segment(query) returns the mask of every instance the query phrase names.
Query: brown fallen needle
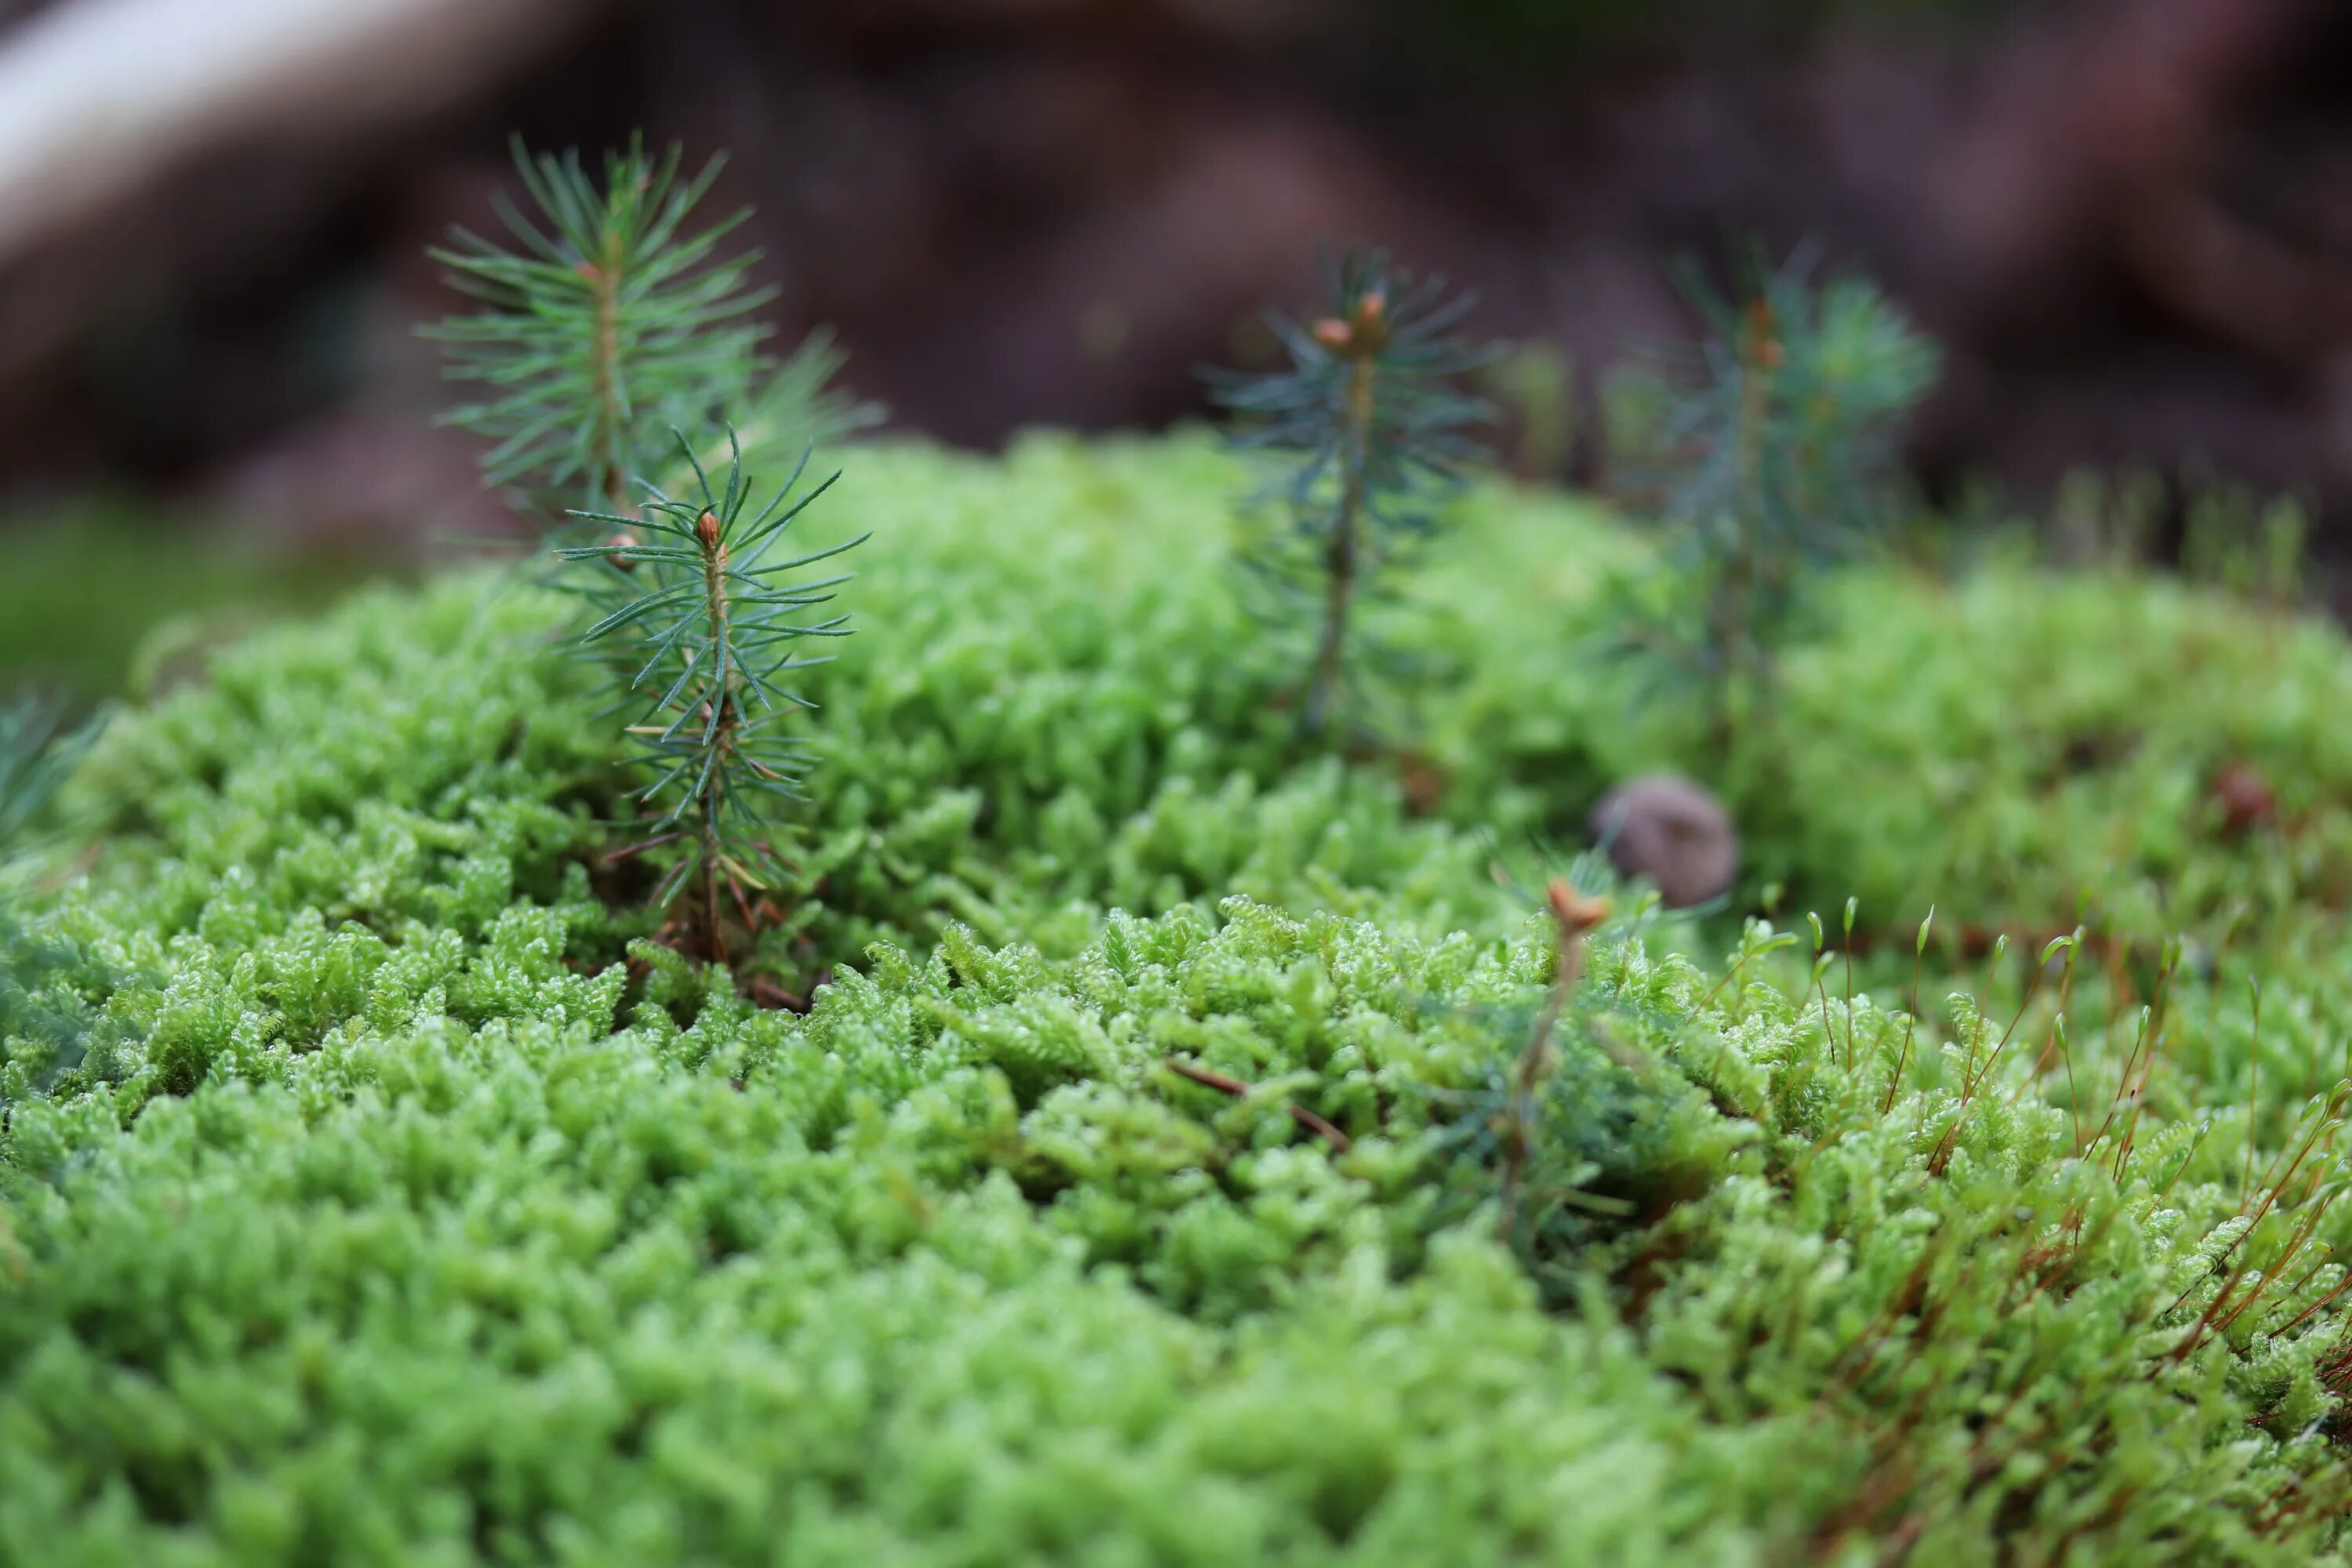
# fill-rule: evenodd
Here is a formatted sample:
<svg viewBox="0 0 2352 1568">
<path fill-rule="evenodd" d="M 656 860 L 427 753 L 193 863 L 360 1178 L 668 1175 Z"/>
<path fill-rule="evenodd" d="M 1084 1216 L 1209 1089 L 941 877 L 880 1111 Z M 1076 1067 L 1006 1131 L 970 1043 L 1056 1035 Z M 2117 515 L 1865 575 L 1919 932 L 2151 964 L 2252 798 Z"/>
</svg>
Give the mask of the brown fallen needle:
<svg viewBox="0 0 2352 1568">
<path fill-rule="evenodd" d="M 1171 1058 L 1166 1064 L 1171 1070 L 1192 1081 L 1237 1098 L 1247 1096 L 1255 1087 L 1231 1076 Z M 1290 1102 L 1286 1106 L 1291 1117 L 1300 1125 L 1326 1139 L 1339 1153 L 1347 1153 L 1351 1148 L 1350 1139 L 1334 1124 L 1310 1110 L 1295 1102 Z"/>
</svg>

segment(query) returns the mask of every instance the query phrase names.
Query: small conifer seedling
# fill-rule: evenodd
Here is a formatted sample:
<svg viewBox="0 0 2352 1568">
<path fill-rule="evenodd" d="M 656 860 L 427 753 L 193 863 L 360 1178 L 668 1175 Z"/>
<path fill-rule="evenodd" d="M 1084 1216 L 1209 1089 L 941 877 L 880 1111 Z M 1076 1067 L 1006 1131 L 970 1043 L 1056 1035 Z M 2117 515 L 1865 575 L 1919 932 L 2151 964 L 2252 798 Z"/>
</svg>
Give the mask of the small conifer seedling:
<svg viewBox="0 0 2352 1568">
<path fill-rule="evenodd" d="M 24 698 L 0 711 L 0 868 L 22 847 L 26 830 L 96 737 L 103 721 L 97 718 L 78 730 L 67 731 L 58 710 L 35 698 Z"/>
<path fill-rule="evenodd" d="M 716 491 L 684 435 L 675 437 L 698 484 L 695 495 L 677 500 L 649 486 L 641 515 L 583 512 L 582 519 L 621 529 L 608 542 L 558 551 L 568 561 L 591 563 L 583 586 L 604 614 L 582 637 L 587 647 L 612 653 L 643 709 L 628 731 L 637 760 L 652 776 L 637 798 L 664 805 L 654 837 L 620 851 L 623 856 L 672 844 L 682 846 L 654 896 L 659 905 L 691 889 L 693 923 L 713 962 L 725 961 L 724 916 L 730 903 L 748 928 L 754 923 L 750 891 L 771 886 L 778 862 L 761 832 L 765 801 L 797 796 L 805 742 L 777 728 L 782 711 L 814 706 L 782 684 L 791 672 L 824 661 L 791 651 L 801 638 L 848 636 L 843 616 L 804 620 L 801 613 L 829 602 L 843 575 L 787 584 L 784 575 L 843 553 L 866 536 L 782 561 L 764 559 L 796 518 L 839 477 L 830 477 L 793 500 L 808 458 L 761 507 L 751 510 L 752 483 L 730 431 L 730 461 L 724 486 Z"/>
<path fill-rule="evenodd" d="M 1413 279 L 1376 248 L 1352 248 L 1326 268 L 1330 313 L 1305 326 L 1276 314 L 1268 320 L 1291 362 L 1286 369 L 1264 374 L 1206 372 L 1213 395 L 1243 420 L 1239 446 L 1297 456 L 1297 467 L 1275 487 L 1289 509 L 1290 524 L 1246 559 L 1285 604 L 1320 605 L 1300 728 L 1310 738 L 1327 734 L 1354 678 L 1349 659 L 1361 601 L 1380 592 L 1433 529 L 1429 500 L 1457 481 L 1459 468 L 1478 451 L 1467 432 L 1491 416 L 1488 405 L 1456 389 L 1456 378 L 1492 361 L 1495 348 L 1467 344 L 1451 334 L 1476 303 L 1473 295 L 1448 295 L 1442 278 Z"/>
<path fill-rule="evenodd" d="M 31 826 L 95 740 L 104 721 L 102 715 L 74 730 L 66 730 L 59 710 L 36 698 L 25 698 L 0 710 L 0 1041 L 17 1037 L 63 1042 L 67 1021 L 52 1008 L 31 999 L 35 984 L 58 958 L 46 942 L 28 931 L 11 907 L 12 865 L 26 849 Z"/>
<path fill-rule="evenodd" d="M 753 894 L 773 885 L 780 864 L 765 833 L 770 802 L 797 795 L 805 743 L 780 728 L 783 711 L 812 705 L 782 683 L 789 672 L 823 660 L 793 655 L 799 639 L 846 635 L 842 619 L 803 620 L 844 578 L 791 584 L 783 578 L 859 541 L 770 563 L 767 552 L 831 479 L 793 500 L 808 457 L 767 503 L 755 509 L 732 415 L 750 410 L 776 436 L 787 428 L 809 441 L 873 421 L 873 411 L 826 392 L 838 355 L 821 334 L 780 367 L 759 352 L 767 330 L 751 314 L 769 296 L 747 283 L 752 255 L 721 255 L 718 242 L 744 215 L 690 234 L 687 225 L 720 164 L 685 180 L 675 149 L 656 160 L 635 143 L 606 160 L 601 186 L 574 154 L 534 157 L 517 145 L 517 166 L 536 216 L 500 204 L 519 252 L 460 231 L 444 258 L 457 284 L 488 308 L 433 330 L 452 347 L 452 375 L 489 388 L 487 397 L 452 411 L 447 420 L 493 440 L 485 475 L 562 517 L 556 556 L 572 566 L 566 584 L 595 608 L 583 647 L 614 675 L 632 760 L 646 775 L 634 798 L 659 810 L 653 834 L 613 857 L 666 851 L 654 902 L 665 908 L 688 896 L 678 925 L 714 963 L 728 959 L 727 911 L 756 928 Z M 691 437 L 727 424 L 730 455 L 724 484 L 714 488 Z"/>
<path fill-rule="evenodd" d="M 520 180 L 536 212 L 528 215 L 501 195 L 496 207 L 517 248 L 456 228 L 447 247 L 435 250 L 453 285 L 485 308 L 425 329 L 448 347 L 450 378 L 479 386 L 483 395 L 446 411 L 442 419 L 492 442 L 483 459 L 487 480 L 513 490 L 551 521 L 575 506 L 625 511 L 635 503 L 631 479 L 671 461 L 670 430 L 711 431 L 730 417 L 770 437 L 818 443 L 880 422 L 881 409 L 828 388 L 844 357 L 822 329 L 779 363 L 761 347 L 772 331 L 754 314 L 775 292 L 749 280 L 758 252 L 724 253 L 720 243 L 750 216 L 745 208 L 697 231 L 688 227 L 724 161 L 717 155 L 688 179 L 676 147 L 656 157 L 634 140 L 626 152 L 606 156 L 601 185 L 576 153 L 533 155 L 518 140 L 513 150 Z"/>
<path fill-rule="evenodd" d="M 529 216 L 501 195 L 496 206 L 519 251 L 458 228 L 448 247 L 435 250 L 454 285 L 487 308 L 427 330 L 448 345 L 451 378 L 481 385 L 485 395 L 447 411 L 445 420 L 495 442 L 483 459 L 487 479 L 555 505 L 629 506 L 631 479 L 667 459 L 670 427 L 708 428 L 749 400 L 761 363 L 757 347 L 769 331 L 752 314 L 772 294 L 747 282 L 755 253 L 720 255 L 719 242 L 748 215 L 740 212 L 696 233 L 686 226 L 724 162 L 715 157 L 693 178 L 681 178 L 678 150 L 653 158 L 637 143 L 607 157 L 601 189 L 576 154 L 532 156 L 518 141 L 513 151 L 520 178 L 538 214 Z"/>
<path fill-rule="evenodd" d="M 1778 653 L 1803 621 L 1812 576 L 1850 552 L 1885 515 L 1885 478 L 1895 422 L 1927 393 L 1937 375 L 1937 352 L 1872 284 L 1849 278 L 1814 286 L 1811 257 L 1801 252 L 1776 271 L 1751 261 L 1742 302 L 1727 299 L 1694 278 L 1689 289 L 1706 330 L 1694 357 L 1664 365 L 1663 404 L 1644 455 L 1660 514 L 1680 531 L 1668 575 L 1667 604 L 1628 617 L 1626 647 L 1661 656 L 1663 668 L 1698 680 L 1706 689 L 1716 740 L 1727 744 L 1740 710 L 1768 709 Z"/>
</svg>

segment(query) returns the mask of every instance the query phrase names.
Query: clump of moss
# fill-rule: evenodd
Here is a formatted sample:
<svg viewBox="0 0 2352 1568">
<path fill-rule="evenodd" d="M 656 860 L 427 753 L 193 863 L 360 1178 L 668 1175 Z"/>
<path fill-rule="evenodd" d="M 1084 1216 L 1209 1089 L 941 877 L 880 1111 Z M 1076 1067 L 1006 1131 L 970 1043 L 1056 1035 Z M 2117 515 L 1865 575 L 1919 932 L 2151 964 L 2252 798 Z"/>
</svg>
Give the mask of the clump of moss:
<svg viewBox="0 0 2352 1568">
<path fill-rule="evenodd" d="M 2351 992 L 2308 893 L 2327 865 L 2336 740 L 2312 722 L 2352 665 L 2326 631 L 2236 642 L 2237 612 L 2184 592 L 2122 580 L 1850 581 L 1822 641 L 1788 659 L 1783 712 L 1820 735 L 1823 784 L 1781 801 L 1749 843 L 1793 889 L 1853 886 L 1881 940 L 1917 877 L 1945 879 L 1939 925 L 2026 918 L 2088 888 L 2123 915 L 2186 912 L 2266 940 L 2260 1018 L 2238 987 L 2250 942 L 2147 964 L 2123 942 L 2008 961 L 1940 1001 L 1864 952 L 1857 978 L 1766 925 L 1665 923 L 1622 889 L 1547 1043 L 1525 1153 L 1504 1159 L 1492 1119 L 1559 970 L 1552 930 L 1513 906 L 1477 831 L 1570 820 L 1627 761 L 1689 757 L 1683 715 L 1628 726 L 1566 658 L 1640 542 L 1572 502 L 1490 489 L 1467 496 L 1421 634 L 1466 673 L 1423 728 L 1442 801 L 1366 769 L 1286 764 L 1289 726 L 1265 700 L 1296 672 L 1253 652 L 1211 536 L 1235 473 L 1204 439 L 1101 447 L 1034 439 L 992 464 L 900 446 L 821 525 L 843 538 L 881 517 L 860 607 L 896 653 L 813 672 L 829 754 L 791 923 L 730 974 L 658 945 L 598 826 L 625 778 L 588 674 L 557 650 L 564 607 L 510 577 L 456 576 L 259 637 L 103 739 L 71 789 L 98 826 L 85 873 L 32 907 L 62 962 L 37 986 L 98 1023 L 80 1059 L 14 1034 L 0 1047 L 0 1540 L 55 1562 L 2336 1562 L 2347 1479 L 2337 1401 L 2351 1385 L 2331 1160 Z M 2080 756 L 2065 818 L 2172 799 L 2170 862 L 2031 859 L 2014 795 L 1888 807 L 1875 856 L 1853 856 L 1856 803 L 1942 766 L 2010 791 L 2081 721 L 2128 708 L 2132 679 L 2044 660 L 2097 649 L 2161 675 L 2187 656 L 2121 633 L 2209 626 L 2215 639 L 2134 747 Z M 2192 763 L 2243 744 L 2318 857 L 2202 831 Z M 1833 702 L 1842 673 L 1878 672 L 1872 701 Z M 2210 890 L 2276 876 L 2242 915 Z M 1975 763 L 1970 721 L 2015 738 Z"/>
<path fill-rule="evenodd" d="M 2207 1561 L 2300 1561 L 2327 1532 L 2297 1501 L 2341 1484 L 2322 1419 L 2334 1327 L 2293 1322 L 2341 1272 L 2326 1270 L 2209 1335 L 2196 1328 L 2237 1250 L 2269 1262 L 2309 1212 L 2275 1208 L 2242 1237 L 2227 1184 L 2181 1173 L 2183 1137 L 2149 1129 L 2122 1171 L 2069 1157 L 2063 1112 L 1987 1104 L 1930 1173 L 1973 1039 L 1905 1055 L 1906 1021 L 1860 1002 L 1815 1014 L 1757 985 L 1731 1011 L 1699 971 L 1623 939 L 1597 952 L 1589 979 L 1603 1014 L 1559 1037 L 1571 1079 L 1614 1105 L 1611 1191 L 1658 1197 L 1582 1258 L 1582 1295 L 1550 1312 L 1486 1223 L 1447 1223 L 1449 1100 L 1516 1048 L 1492 1015 L 1524 1008 L 1543 983 L 1542 938 L 1419 944 L 1328 915 L 1301 921 L 1237 899 L 1219 913 L 1113 920 L 1088 951 L 1059 964 L 953 930 L 929 961 L 881 945 L 803 1017 L 751 1008 L 659 947 L 642 992 L 565 968 L 563 917 L 518 910 L 441 975 L 320 936 L 309 973 L 275 965 L 268 1001 L 325 1027 L 212 1061 L 202 1082 L 137 1114 L 110 1089 L 14 1107 L 0 1342 L 9 1537 L 75 1562 L 179 1542 L 224 1563 L 302 1555 L 756 1559 L 884 1549 L 919 1561 L 1076 1560 L 1110 1540 L 1154 1560 L 1403 1560 L 1431 1550 L 1695 1563 L 1895 1542 L 1936 1563 L 2064 1547 L 2096 1562 L 2166 1548 Z M 1306 1102 L 1349 1135 L 1344 1154 L 1285 1113 Z M 1249 1081 L 1236 1100 L 1170 1069 L 1181 1061 Z"/>
</svg>

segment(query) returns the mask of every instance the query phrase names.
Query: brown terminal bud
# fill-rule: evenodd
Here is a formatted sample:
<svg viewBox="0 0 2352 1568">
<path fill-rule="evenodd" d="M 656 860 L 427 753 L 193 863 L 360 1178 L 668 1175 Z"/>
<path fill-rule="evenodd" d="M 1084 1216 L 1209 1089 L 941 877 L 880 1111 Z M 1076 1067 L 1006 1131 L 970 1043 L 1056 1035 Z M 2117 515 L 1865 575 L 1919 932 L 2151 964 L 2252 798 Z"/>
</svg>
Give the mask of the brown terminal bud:
<svg viewBox="0 0 2352 1568">
<path fill-rule="evenodd" d="M 1564 878 L 1554 878 L 1547 885 L 1547 901 L 1549 910 L 1565 936 L 1579 936 L 1597 926 L 1609 915 L 1611 905 L 1607 897 L 1584 895 Z"/>
<path fill-rule="evenodd" d="M 697 535 L 706 549 L 715 548 L 719 541 L 719 521 L 712 511 L 706 510 L 699 516 L 697 522 Z"/>
<path fill-rule="evenodd" d="M 639 538 L 631 531 L 624 531 L 614 534 L 604 542 L 606 550 L 614 553 L 608 553 L 607 558 L 614 566 L 624 571 L 633 571 L 637 563 L 615 552 L 636 548 L 640 542 Z"/>
<path fill-rule="evenodd" d="M 1352 315 L 1350 332 L 1352 344 L 1363 353 L 1374 352 L 1385 342 L 1387 333 L 1385 291 L 1376 289 L 1368 290 L 1359 297 Z"/>
<path fill-rule="evenodd" d="M 1754 363 L 1765 370 L 1777 370 L 1785 363 L 1785 352 L 1779 338 L 1774 314 L 1768 301 L 1759 298 L 1749 304 L 1747 313 L 1750 340 L 1750 354 Z"/>
</svg>

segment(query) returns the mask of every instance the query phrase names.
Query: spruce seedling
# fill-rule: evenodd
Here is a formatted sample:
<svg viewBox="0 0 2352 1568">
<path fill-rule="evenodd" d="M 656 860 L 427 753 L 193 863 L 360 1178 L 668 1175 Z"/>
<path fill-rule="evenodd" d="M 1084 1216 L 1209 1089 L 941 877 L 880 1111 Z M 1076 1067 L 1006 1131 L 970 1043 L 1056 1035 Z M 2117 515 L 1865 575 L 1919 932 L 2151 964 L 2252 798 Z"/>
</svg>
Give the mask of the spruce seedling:
<svg viewBox="0 0 2352 1568">
<path fill-rule="evenodd" d="M 501 199 L 498 207 L 517 250 L 460 230 L 437 256 L 485 310 L 429 330 L 451 347 L 450 376 L 486 387 L 486 396 L 452 410 L 445 419 L 494 442 L 482 459 L 488 481 L 517 489 L 552 520 L 566 584 L 595 607 L 582 646 L 613 672 L 629 724 L 629 755 L 648 778 L 633 797 L 660 811 L 654 835 L 614 853 L 616 859 L 673 846 L 654 898 L 664 908 L 692 893 L 678 922 L 714 963 L 727 959 L 726 905 L 755 928 L 753 894 L 774 885 L 782 866 L 763 832 L 770 801 L 798 795 L 804 743 L 779 728 L 782 710 L 812 705 L 781 681 L 821 658 L 792 655 L 800 638 L 846 636 L 841 617 L 803 622 L 798 613 L 826 603 L 842 577 L 792 584 L 785 577 L 857 542 L 771 563 L 768 551 L 831 479 L 793 500 L 808 456 L 780 491 L 756 510 L 731 416 L 747 415 L 761 437 L 814 443 L 877 422 L 880 411 L 826 389 L 841 356 L 821 331 L 780 366 L 760 352 L 769 330 L 752 314 L 772 293 L 748 281 L 756 253 L 722 254 L 719 243 L 747 215 L 689 229 L 722 160 L 685 178 L 677 149 L 654 158 L 635 140 L 593 178 L 578 155 L 514 154 L 531 215 Z M 726 425 L 730 447 L 726 482 L 716 489 L 690 437 Z"/>
<path fill-rule="evenodd" d="M 1515 1245 L 1519 1239 L 1521 1186 L 1536 1134 L 1538 1091 L 1552 1061 L 1552 1040 L 1570 1000 L 1582 976 L 1585 938 L 1609 916 L 1612 903 L 1607 897 L 1585 895 L 1570 879 L 1555 877 L 1548 883 L 1546 898 L 1557 941 L 1553 978 L 1531 1033 L 1512 1074 L 1510 1104 L 1501 1137 L 1502 1158 L 1499 1201 L 1502 1239 Z"/>
<path fill-rule="evenodd" d="M 757 347 L 771 331 L 751 315 L 772 293 L 747 282 L 756 253 L 720 255 L 719 243 L 749 215 L 741 211 L 690 235 L 686 227 L 724 163 L 715 156 L 692 178 L 682 178 L 679 150 L 650 157 L 639 141 L 606 158 L 601 187 L 576 153 L 531 155 L 518 139 L 512 152 L 535 217 L 499 195 L 496 207 L 519 250 L 457 228 L 448 247 L 434 250 L 454 285 L 487 308 L 427 330 L 448 346 L 450 378 L 483 386 L 484 396 L 447 411 L 443 420 L 495 442 L 482 461 L 489 483 L 518 488 L 547 508 L 578 503 L 619 511 L 631 504 L 630 479 L 667 458 L 668 428 L 705 429 L 748 402 L 762 363 Z"/>
<path fill-rule="evenodd" d="M 1937 352 L 1872 284 L 1850 278 L 1814 286 L 1812 258 L 1802 251 L 1776 271 L 1751 258 L 1738 303 L 1693 278 L 1687 286 L 1706 330 L 1695 356 L 1663 365 L 1665 396 L 1645 455 L 1661 515 L 1680 535 L 1668 568 L 1666 602 L 1629 616 L 1623 647 L 1660 655 L 1664 665 L 1705 685 L 1717 742 L 1728 744 L 1741 709 L 1769 710 L 1779 656 L 1811 609 L 1814 576 L 1851 553 L 1885 517 L 1885 481 L 1896 421 L 1927 392 L 1937 375 Z"/>
<path fill-rule="evenodd" d="M 425 329 L 448 347 L 448 377 L 482 387 L 484 395 L 446 411 L 442 420 L 493 442 L 482 458 L 487 482 L 518 491 L 533 510 L 551 520 L 577 506 L 622 513 L 633 508 L 632 479 L 670 462 L 669 430 L 711 431 L 730 416 L 745 420 L 761 437 L 818 444 L 880 423 L 882 409 L 829 388 L 845 357 L 822 328 L 780 363 L 761 349 L 772 331 L 754 315 L 775 293 L 749 280 L 759 252 L 723 253 L 722 241 L 750 216 L 744 208 L 696 231 L 689 226 L 725 160 L 717 155 L 688 179 L 677 147 L 654 157 L 635 139 L 625 152 L 606 156 L 600 184 L 577 153 L 531 155 L 518 140 L 513 155 L 532 214 L 499 196 L 496 205 L 515 248 L 459 228 L 435 252 L 454 286 L 485 308 Z"/>
<path fill-rule="evenodd" d="M 37 699 L 25 698 L 0 711 L 0 865 L 23 847 L 26 830 L 95 739 L 103 722 L 102 716 L 76 730 L 66 730 L 59 710 Z"/>
<path fill-rule="evenodd" d="M 27 847 L 28 829 L 95 740 L 105 721 L 102 714 L 76 730 L 66 730 L 59 709 L 28 697 L 0 710 L 0 1039 L 17 1035 L 45 1037 L 60 1044 L 70 1031 L 68 1019 L 31 998 L 37 982 L 59 956 L 19 923 L 9 904 L 9 863 Z"/>
<path fill-rule="evenodd" d="M 1496 348 L 1466 344 L 1451 334 L 1476 303 L 1474 295 L 1449 295 L 1442 278 L 1413 279 L 1378 250 L 1358 247 L 1326 266 L 1329 313 L 1306 326 L 1276 314 L 1268 321 L 1291 362 L 1287 369 L 1260 374 L 1204 371 L 1214 400 L 1240 416 L 1242 447 L 1296 455 L 1296 468 L 1271 488 L 1287 506 L 1290 524 L 1245 557 L 1245 563 L 1271 587 L 1287 621 L 1301 603 L 1320 606 L 1300 726 L 1310 739 L 1326 735 L 1351 682 L 1349 657 L 1361 600 L 1382 591 L 1433 529 L 1430 501 L 1457 482 L 1461 467 L 1479 451 L 1466 432 L 1492 417 L 1488 405 L 1456 389 L 1456 378 L 1494 360 Z"/>
<path fill-rule="evenodd" d="M 574 516 L 622 531 L 604 543 L 559 549 L 562 559 L 588 565 L 578 584 L 602 614 L 582 636 L 583 647 L 612 658 L 641 711 L 628 729 L 635 760 L 651 776 L 635 798 L 664 806 L 653 837 L 616 853 L 623 857 L 670 845 L 681 847 L 653 897 L 663 907 L 690 888 L 692 924 L 711 961 L 725 962 L 724 915 L 730 901 L 747 928 L 755 924 L 750 894 L 773 885 L 782 865 L 762 833 L 769 801 L 798 797 L 806 742 L 778 727 L 783 711 L 814 706 L 782 683 L 791 673 L 825 660 L 792 652 L 801 639 L 846 637 L 845 616 L 803 620 L 802 613 L 830 602 L 845 574 L 787 583 L 788 574 L 841 554 L 866 536 L 772 563 L 765 557 L 798 517 L 839 478 L 834 474 L 795 498 L 809 456 L 762 506 L 751 509 L 753 485 L 732 430 L 724 487 L 715 489 L 686 436 L 672 434 L 696 480 L 696 492 L 681 500 L 646 483 L 644 504 L 630 515 L 583 510 Z"/>
</svg>

